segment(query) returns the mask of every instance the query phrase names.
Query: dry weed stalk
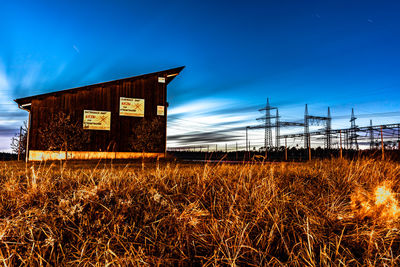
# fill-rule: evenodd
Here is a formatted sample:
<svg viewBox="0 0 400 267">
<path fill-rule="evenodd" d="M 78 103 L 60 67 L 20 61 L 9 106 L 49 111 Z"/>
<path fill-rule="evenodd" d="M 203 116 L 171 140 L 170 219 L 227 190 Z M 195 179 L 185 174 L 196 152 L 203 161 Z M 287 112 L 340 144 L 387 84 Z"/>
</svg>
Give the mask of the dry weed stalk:
<svg viewBox="0 0 400 267">
<path fill-rule="evenodd" d="M 141 164 L 127 166 L 105 164 L 91 165 L 74 165 L 40 164 L 28 169 L 18 163 L 2 164 L 0 168 L 0 262 L 4 266 L 27 265 L 115 265 L 119 266 L 136 265 L 251 265 L 255 266 L 264 265 L 400 265 L 400 235 L 398 206 L 400 186 L 400 168 L 397 163 L 366 160 L 355 161 L 325 160 L 306 163 L 273 163 L 234 165 L 218 164 L 204 164 L 148 163 L 142 168 Z"/>
</svg>

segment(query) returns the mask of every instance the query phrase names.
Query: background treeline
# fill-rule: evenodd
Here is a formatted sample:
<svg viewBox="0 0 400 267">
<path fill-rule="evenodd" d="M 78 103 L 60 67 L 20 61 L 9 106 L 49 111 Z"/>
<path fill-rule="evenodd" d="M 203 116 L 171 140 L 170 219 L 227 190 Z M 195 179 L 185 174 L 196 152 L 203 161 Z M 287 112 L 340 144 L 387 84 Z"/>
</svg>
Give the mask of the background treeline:
<svg viewBox="0 0 400 267">
<path fill-rule="evenodd" d="M 284 150 L 273 150 L 266 152 L 268 153 L 257 151 L 239 151 L 227 152 L 223 151 L 211 152 L 175 151 L 169 151 L 168 154 L 179 159 L 190 160 L 220 160 L 239 161 L 256 160 L 260 161 L 264 160 L 271 161 L 285 161 L 285 151 Z M 382 155 L 382 150 L 343 150 L 342 152 L 343 158 L 350 159 L 366 158 L 366 157 L 370 158 L 381 159 Z M 333 149 L 313 148 L 311 151 L 311 158 L 315 159 L 340 158 L 340 149 Z M 287 150 L 287 161 L 305 161 L 309 159 L 308 149 L 299 148 L 291 148 Z M 385 158 L 398 161 L 400 160 L 400 150 L 385 150 Z"/>
</svg>

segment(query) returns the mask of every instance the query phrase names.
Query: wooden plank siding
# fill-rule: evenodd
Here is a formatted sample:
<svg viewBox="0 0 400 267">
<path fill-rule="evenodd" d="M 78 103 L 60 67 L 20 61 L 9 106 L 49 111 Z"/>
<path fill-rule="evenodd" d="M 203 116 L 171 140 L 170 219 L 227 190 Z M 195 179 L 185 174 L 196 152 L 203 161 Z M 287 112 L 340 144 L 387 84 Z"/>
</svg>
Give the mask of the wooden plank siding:
<svg viewBox="0 0 400 267">
<path fill-rule="evenodd" d="M 170 77 L 168 75 L 179 73 L 184 67 L 108 82 L 40 95 L 15 100 L 20 106 L 29 103 L 31 116 L 29 140 L 29 150 L 33 150 L 42 151 L 46 150 L 46 145 L 42 143 L 39 131 L 40 128 L 48 124 L 54 115 L 59 112 L 63 112 L 71 117 L 72 121 L 77 122 L 83 127 L 83 116 L 84 110 L 111 111 L 111 124 L 110 131 L 90 130 L 85 130 L 90 132 L 90 141 L 83 151 L 112 152 L 132 152 L 129 143 L 134 127 L 138 125 L 143 119 L 139 117 L 119 116 L 120 97 L 135 98 L 141 98 L 145 100 L 145 120 L 150 121 L 157 117 L 161 119 L 163 123 L 162 136 L 158 137 L 166 141 L 167 104 L 167 84 L 176 76 Z M 157 116 L 157 105 L 161 105 L 165 106 L 165 116 Z M 166 149 L 166 143 L 154 151 L 145 151 L 148 152 L 165 153 Z M 158 83 L 158 77 L 166 77 L 166 83 Z"/>
</svg>

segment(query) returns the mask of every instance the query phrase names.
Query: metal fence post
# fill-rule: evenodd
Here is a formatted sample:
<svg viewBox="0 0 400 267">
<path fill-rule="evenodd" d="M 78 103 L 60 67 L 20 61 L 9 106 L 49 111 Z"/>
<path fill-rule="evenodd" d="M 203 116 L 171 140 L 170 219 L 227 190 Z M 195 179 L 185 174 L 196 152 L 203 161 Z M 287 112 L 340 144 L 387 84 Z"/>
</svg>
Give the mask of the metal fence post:
<svg viewBox="0 0 400 267">
<path fill-rule="evenodd" d="M 21 139 L 22 131 L 22 127 L 20 127 L 19 139 L 18 144 L 18 161 L 20 161 L 21 147 Z"/>
<path fill-rule="evenodd" d="M 343 158 L 342 143 L 342 132 L 340 129 L 340 158 L 342 159 Z"/>
<path fill-rule="evenodd" d="M 380 128 L 381 132 L 381 140 L 382 154 L 382 160 L 385 160 L 384 149 L 383 134 L 383 127 L 381 124 L 381 130 Z"/>
<path fill-rule="evenodd" d="M 286 162 L 288 158 L 287 155 L 287 137 L 285 137 L 285 160 Z"/>
</svg>

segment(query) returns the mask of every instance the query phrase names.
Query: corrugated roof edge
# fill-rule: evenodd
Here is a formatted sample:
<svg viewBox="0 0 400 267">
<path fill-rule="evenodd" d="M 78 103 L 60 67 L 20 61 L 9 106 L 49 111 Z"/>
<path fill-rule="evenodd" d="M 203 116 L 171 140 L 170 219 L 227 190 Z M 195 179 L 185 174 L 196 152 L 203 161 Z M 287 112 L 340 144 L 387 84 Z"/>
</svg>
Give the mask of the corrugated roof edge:
<svg viewBox="0 0 400 267">
<path fill-rule="evenodd" d="M 185 67 L 186 66 L 183 66 L 179 67 L 166 70 L 135 76 L 104 82 L 83 86 L 67 89 L 36 95 L 17 99 L 13 100 L 19 105 L 22 105 L 28 103 L 29 103 L 34 99 L 48 96 L 53 95 L 57 95 L 59 94 L 72 92 L 82 90 L 86 90 L 93 86 L 97 86 L 126 80 L 143 78 L 149 76 L 157 75 L 162 74 L 166 74 L 170 73 L 173 74 L 177 73 L 179 74 Z M 167 79 L 167 84 L 175 78 L 177 76 L 172 76 Z"/>
</svg>

